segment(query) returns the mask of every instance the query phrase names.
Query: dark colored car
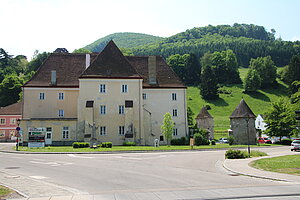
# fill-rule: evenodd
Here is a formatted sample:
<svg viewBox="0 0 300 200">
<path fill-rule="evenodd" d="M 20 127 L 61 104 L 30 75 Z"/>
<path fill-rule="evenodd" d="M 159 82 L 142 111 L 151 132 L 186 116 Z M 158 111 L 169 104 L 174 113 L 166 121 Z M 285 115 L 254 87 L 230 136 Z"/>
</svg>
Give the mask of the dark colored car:
<svg viewBox="0 0 300 200">
<path fill-rule="evenodd" d="M 259 137 L 257 141 L 259 144 L 272 144 L 272 143 L 270 139 L 266 137 Z"/>
</svg>

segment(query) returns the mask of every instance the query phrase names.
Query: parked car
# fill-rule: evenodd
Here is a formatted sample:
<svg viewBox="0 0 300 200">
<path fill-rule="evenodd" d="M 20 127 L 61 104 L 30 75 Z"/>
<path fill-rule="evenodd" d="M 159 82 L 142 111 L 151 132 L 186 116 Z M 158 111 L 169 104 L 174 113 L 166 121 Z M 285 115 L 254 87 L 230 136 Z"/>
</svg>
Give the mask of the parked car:
<svg viewBox="0 0 300 200">
<path fill-rule="evenodd" d="M 257 141 L 259 144 L 272 144 L 272 143 L 270 139 L 266 137 L 259 137 Z"/>
<path fill-rule="evenodd" d="M 220 138 L 219 141 L 219 143 L 228 143 L 228 139 L 226 138 Z"/>
<path fill-rule="evenodd" d="M 300 140 L 294 140 L 291 144 L 291 151 L 295 151 L 300 150 Z"/>
</svg>

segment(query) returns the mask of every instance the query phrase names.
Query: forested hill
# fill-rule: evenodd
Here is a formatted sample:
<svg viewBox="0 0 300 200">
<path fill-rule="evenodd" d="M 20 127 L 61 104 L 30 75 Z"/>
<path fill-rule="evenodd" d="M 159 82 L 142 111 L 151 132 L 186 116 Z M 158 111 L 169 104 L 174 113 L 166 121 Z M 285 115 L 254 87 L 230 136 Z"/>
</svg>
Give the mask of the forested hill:
<svg viewBox="0 0 300 200">
<path fill-rule="evenodd" d="M 225 25 L 213 26 L 211 25 L 204 27 L 190 29 L 184 32 L 175 35 L 155 43 L 150 43 L 142 46 L 130 48 L 134 55 L 160 55 L 167 59 L 170 55 L 181 54 L 179 55 L 188 54 L 193 54 L 198 58 L 202 57 L 205 53 L 209 52 L 212 53 L 216 51 L 222 51 L 231 49 L 236 55 L 239 66 L 248 67 L 251 58 L 270 56 L 275 63 L 276 66 L 284 66 L 288 64 L 292 56 L 300 53 L 300 41 L 295 42 L 283 41 L 280 38 L 275 40 L 275 30 L 273 29 L 268 33 L 263 26 L 243 24 L 234 24 L 233 26 Z"/>
<path fill-rule="evenodd" d="M 162 41 L 165 38 L 145 34 L 137 33 L 124 32 L 122 33 L 114 33 L 99 39 L 92 43 L 84 47 L 84 48 L 92 51 L 93 52 L 100 52 L 104 48 L 108 41 L 113 40 L 119 48 L 128 48 L 137 47 L 139 46 Z"/>
</svg>

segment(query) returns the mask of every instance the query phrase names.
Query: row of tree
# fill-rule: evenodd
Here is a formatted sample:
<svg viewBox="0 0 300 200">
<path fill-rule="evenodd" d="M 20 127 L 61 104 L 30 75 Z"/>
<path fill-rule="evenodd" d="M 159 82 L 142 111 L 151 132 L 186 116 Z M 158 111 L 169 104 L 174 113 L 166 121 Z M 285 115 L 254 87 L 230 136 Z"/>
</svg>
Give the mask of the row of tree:
<svg viewBox="0 0 300 200">
<path fill-rule="evenodd" d="M 45 53 L 40 54 L 36 51 L 32 60 L 28 62 L 26 57 L 22 55 L 14 56 L 8 54 L 4 49 L 0 48 L 0 107 L 2 107 L 15 103 L 21 99 L 22 90 L 21 88 L 24 83 L 30 79 L 37 69 L 47 57 L 49 53 Z"/>
</svg>

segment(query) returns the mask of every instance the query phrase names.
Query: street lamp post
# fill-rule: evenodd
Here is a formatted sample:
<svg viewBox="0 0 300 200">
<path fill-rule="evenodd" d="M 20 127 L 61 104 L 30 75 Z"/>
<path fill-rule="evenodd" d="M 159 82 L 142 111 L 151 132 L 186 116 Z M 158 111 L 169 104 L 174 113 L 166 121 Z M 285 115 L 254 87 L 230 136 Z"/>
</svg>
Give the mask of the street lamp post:
<svg viewBox="0 0 300 200">
<path fill-rule="evenodd" d="M 246 128 L 248 139 L 248 155 L 250 158 L 250 143 L 249 128 L 249 122 L 250 118 L 251 117 L 247 116 L 246 120 L 246 124 L 247 130 Z"/>
<path fill-rule="evenodd" d="M 17 128 L 16 126 L 17 135 L 16 133 L 17 138 L 16 143 L 17 141 L 16 147 L 16 151 L 18 151 L 19 143 L 19 137 L 20 125 L 21 119 L 17 119 Z"/>
</svg>

